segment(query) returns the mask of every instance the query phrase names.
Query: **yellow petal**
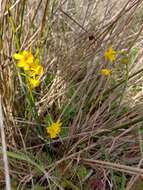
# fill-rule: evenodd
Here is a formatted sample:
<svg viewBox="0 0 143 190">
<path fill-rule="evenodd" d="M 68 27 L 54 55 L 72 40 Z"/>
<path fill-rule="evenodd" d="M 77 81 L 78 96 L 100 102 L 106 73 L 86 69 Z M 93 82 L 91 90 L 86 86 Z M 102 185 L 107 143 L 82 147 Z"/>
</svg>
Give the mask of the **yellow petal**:
<svg viewBox="0 0 143 190">
<path fill-rule="evenodd" d="M 24 67 L 25 63 L 21 61 L 16 64 L 18 68 L 19 67 L 21 68 Z"/>
<path fill-rule="evenodd" d="M 15 53 L 13 56 L 13 58 L 17 60 L 20 60 L 24 57 L 19 53 Z"/>
<path fill-rule="evenodd" d="M 112 71 L 109 69 L 102 69 L 101 72 L 102 75 L 106 76 L 111 75 Z"/>
<path fill-rule="evenodd" d="M 30 68 L 28 64 L 21 60 L 21 62 L 20 60 L 17 64 L 16 63 L 17 67 L 22 68 L 26 71 L 30 70 L 28 69 Z"/>
<path fill-rule="evenodd" d="M 31 53 L 25 50 L 23 51 L 22 52 L 23 57 L 24 56 L 28 56 L 30 53 L 31 55 Z"/>
<path fill-rule="evenodd" d="M 40 80 L 34 78 L 29 78 L 29 80 L 28 78 L 29 84 L 32 89 L 38 87 L 40 83 Z"/>
<path fill-rule="evenodd" d="M 33 64 L 34 58 L 32 55 L 29 55 L 26 61 L 27 63 L 32 64 Z"/>
<path fill-rule="evenodd" d="M 33 70 L 37 76 L 38 74 L 39 76 L 43 74 L 43 67 L 39 65 L 40 66 L 38 66 L 34 69 Z"/>
<path fill-rule="evenodd" d="M 28 64 L 25 64 L 23 67 L 24 71 L 29 71 L 30 68 Z"/>
</svg>

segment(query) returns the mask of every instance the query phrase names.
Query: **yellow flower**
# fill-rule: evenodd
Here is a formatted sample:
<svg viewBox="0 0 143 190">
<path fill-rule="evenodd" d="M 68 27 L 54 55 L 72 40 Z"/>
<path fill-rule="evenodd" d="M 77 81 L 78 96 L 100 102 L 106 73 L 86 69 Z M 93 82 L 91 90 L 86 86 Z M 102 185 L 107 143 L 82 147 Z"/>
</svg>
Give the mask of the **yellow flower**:
<svg viewBox="0 0 143 190">
<path fill-rule="evenodd" d="M 34 59 L 33 54 L 32 56 L 31 52 L 29 52 L 25 50 L 19 53 L 16 53 L 13 55 L 14 59 L 18 60 L 17 66 L 24 69 L 25 70 L 29 70 L 31 64 L 33 63 Z"/>
<path fill-rule="evenodd" d="M 116 59 L 117 52 L 113 50 L 112 46 L 110 46 L 108 50 L 104 53 L 104 57 L 111 62 L 115 61 Z"/>
<path fill-rule="evenodd" d="M 33 70 L 35 74 L 36 75 L 41 76 L 43 73 L 43 67 L 40 65 L 35 68 Z"/>
<path fill-rule="evenodd" d="M 109 69 L 102 69 L 101 72 L 102 75 L 107 76 L 111 75 L 112 71 Z"/>
<path fill-rule="evenodd" d="M 29 87 L 32 89 L 38 87 L 40 84 L 40 80 L 33 77 L 29 77 L 28 79 Z"/>
<path fill-rule="evenodd" d="M 48 127 L 47 128 L 47 132 L 50 136 L 51 139 L 52 137 L 52 139 L 57 137 L 59 134 L 61 130 L 62 122 L 61 123 L 59 119 L 57 122 L 53 123 Z"/>
<path fill-rule="evenodd" d="M 43 68 L 40 64 L 32 63 L 34 64 L 30 67 L 29 72 L 30 70 L 29 75 L 32 76 L 39 76 L 40 77 L 43 73 Z"/>
</svg>

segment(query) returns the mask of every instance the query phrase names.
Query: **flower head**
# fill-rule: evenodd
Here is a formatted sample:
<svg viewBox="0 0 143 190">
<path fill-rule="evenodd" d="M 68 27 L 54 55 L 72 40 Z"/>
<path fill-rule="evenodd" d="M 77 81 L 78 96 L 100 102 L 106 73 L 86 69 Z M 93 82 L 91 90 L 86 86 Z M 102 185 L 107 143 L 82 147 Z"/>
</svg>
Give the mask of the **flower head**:
<svg viewBox="0 0 143 190">
<path fill-rule="evenodd" d="M 111 45 L 108 50 L 104 53 L 104 57 L 111 62 L 115 61 L 116 60 L 117 52 L 114 50 L 113 49 Z"/>
<path fill-rule="evenodd" d="M 111 75 L 112 71 L 109 69 L 101 69 L 101 73 L 102 75 L 107 76 Z"/>
<path fill-rule="evenodd" d="M 24 69 L 24 70 L 28 70 L 30 66 L 33 62 L 34 61 L 34 57 L 31 52 L 25 50 L 19 53 L 16 53 L 13 55 L 14 59 L 18 60 L 17 66 Z"/>
<path fill-rule="evenodd" d="M 47 132 L 50 136 L 51 139 L 52 137 L 52 139 L 57 137 L 59 134 L 61 130 L 62 122 L 61 123 L 59 119 L 57 122 L 53 123 L 48 127 L 47 128 Z"/>
<path fill-rule="evenodd" d="M 37 61 L 37 59 L 30 68 L 29 70 L 29 72 L 30 70 L 29 75 L 34 76 L 32 77 L 39 76 L 40 77 L 43 73 L 43 69 L 42 65 L 40 65 Z"/>
</svg>

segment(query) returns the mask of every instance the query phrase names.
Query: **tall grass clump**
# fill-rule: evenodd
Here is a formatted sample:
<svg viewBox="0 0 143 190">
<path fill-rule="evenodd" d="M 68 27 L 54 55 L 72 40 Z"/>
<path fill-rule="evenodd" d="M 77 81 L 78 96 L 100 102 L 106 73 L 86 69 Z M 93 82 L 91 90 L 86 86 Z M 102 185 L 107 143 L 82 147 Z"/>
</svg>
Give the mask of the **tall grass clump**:
<svg viewBox="0 0 143 190">
<path fill-rule="evenodd" d="M 142 134 L 143 114 L 142 110 L 143 106 L 142 99 L 143 61 L 142 57 L 143 17 L 142 11 L 143 5 L 143 0 L 105 0 L 101 1 L 71 0 L 35 0 L 31 1 L 25 0 L 6 0 L 1 2 L 0 11 L 0 86 L 1 110 L 2 116 L 0 124 L 1 129 L 0 160 L 0 189 L 5 189 L 41 190 L 45 189 L 54 190 L 109 190 L 135 190 L 142 190 L 142 180 L 143 174 L 142 163 L 143 159 Z"/>
</svg>

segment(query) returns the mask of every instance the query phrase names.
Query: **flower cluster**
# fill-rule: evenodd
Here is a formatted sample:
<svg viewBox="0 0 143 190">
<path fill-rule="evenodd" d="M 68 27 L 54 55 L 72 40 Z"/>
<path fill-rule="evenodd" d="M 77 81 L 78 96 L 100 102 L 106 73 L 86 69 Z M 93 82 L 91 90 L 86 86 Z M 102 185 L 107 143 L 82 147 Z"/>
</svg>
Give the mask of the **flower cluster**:
<svg viewBox="0 0 143 190">
<path fill-rule="evenodd" d="M 43 68 L 41 64 L 40 64 L 38 59 L 35 59 L 32 53 L 28 51 L 25 50 L 19 53 L 16 53 L 13 55 L 14 59 L 18 60 L 17 67 L 22 68 L 24 71 L 26 75 L 27 83 L 28 81 L 28 86 L 32 89 L 39 86 L 40 82 L 40 77 L 43 73 Z"/>
<path fill-rule="evenodd" d="M 61 131 L 62 121 L 61 123 L 59 119 L 57 122 L 53 123 L 49 126 L 47 128 L 47 132 L 50 136 L 51 139 L 56 138 L 59 134 Z"/>
<path fill-rule="evenodd" d="M 110 46 L 107 51 L 105 51 L 104 55 L 105 59 L 111 62 L 114 62 L 116 60 L 117 52 L 114 50 L 113 50 L 112 46 Z M 100 73 L 105 76 L 109 76 L 113 73 L 112 72 L 110 69 L 106 68 L 105 69 L 101 69 Z"/>
</svg>

